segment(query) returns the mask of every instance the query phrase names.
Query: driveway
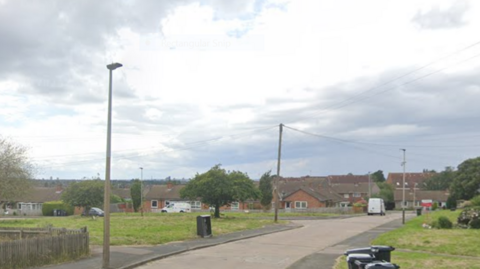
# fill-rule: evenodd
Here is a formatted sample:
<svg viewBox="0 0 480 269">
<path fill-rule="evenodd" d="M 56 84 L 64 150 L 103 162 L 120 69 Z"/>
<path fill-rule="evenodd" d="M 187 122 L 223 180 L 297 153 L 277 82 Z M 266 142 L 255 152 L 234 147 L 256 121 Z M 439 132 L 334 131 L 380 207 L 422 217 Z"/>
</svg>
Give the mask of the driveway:
<svg viewBox="0 0 480 269">
<path fill-rule="evenodd" d="M 331 259 L 340 255 L 349 246 L 344 243 L 346 239 L 362 234 L 384 224 L 400 219 L 402 214 L 390 213 L 385 216 L 364 216 L 342 219 L 304 220 L 297 220 L 293 222 L 305 226 L 301 228 L 220 245 L 212 247 L 191 251 L 146 264 L 137 268 L 143 269 L 164 268 L 176 268 L 180 269 L 203 268 L 217 269 L 232 268 L 300 268 L 302 258 L 320 253 L 330 255 L 328 267 L 319 266 L 316 268 L 331 268 Z"/>
</svg>

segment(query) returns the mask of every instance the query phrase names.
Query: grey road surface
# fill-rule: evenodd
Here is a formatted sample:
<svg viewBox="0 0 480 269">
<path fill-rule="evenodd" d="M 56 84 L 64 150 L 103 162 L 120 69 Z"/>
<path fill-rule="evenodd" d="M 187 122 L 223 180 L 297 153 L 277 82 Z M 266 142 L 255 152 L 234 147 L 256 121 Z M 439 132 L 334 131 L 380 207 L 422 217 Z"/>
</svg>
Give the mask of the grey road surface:
<svg viewBox="0 0 480 269">
<path fill-rule="evenodd" d="M 295 264 L 303 258 L 318 253 L 326 253 L 331 259 L 340 254 L 346 249 L 339 249 L 338 244 L 352 237 L 368 232 L 376 227 L 400 219 L 401 215 L 397 213 L 391 213 L 384 216 L 361 216 L 343 219 L 303 220 L 295 220 L 294 222 L 301 224 L 302 228 L 267 235 L 206 248 L 187 252 L 143 265 L 137 268 L 142 269 L 165 268 L 187 269 L 196 268 L 222 269 L 227 268 L 260 268 L 271 269 L 287 268 Z M 348 248 L 348 245 L 341 245 L 340 248 Z M 332 268 L 324 267 L 319 264 L 319 268 Z"/>
</svg>

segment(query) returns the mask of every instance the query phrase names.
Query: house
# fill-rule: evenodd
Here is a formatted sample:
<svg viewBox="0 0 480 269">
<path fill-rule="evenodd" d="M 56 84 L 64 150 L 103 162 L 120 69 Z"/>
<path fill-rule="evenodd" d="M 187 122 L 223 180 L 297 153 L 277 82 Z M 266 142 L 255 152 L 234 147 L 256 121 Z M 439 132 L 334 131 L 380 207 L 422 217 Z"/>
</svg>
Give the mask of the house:
<svg viewBox="0 0 480 269">
<path fill-rule="evenodd" d="M 345 199 L 349 201 L 350 204 L 356 203 L 360 200 L 367 200 L 370 193 L 374 195 L 380 192 L 380 189 L 376 183 L 372 182 L 369 185 L 368 181 L 367 183 L 356 183 L 336 184 L 331 186 L 334 191 L 340 195 Z M 370 187 L 370 192 L 369 190 Z"/>
<path fill-rule="evenodd" d="M 146 212 L 161 212 L 161 209 L 166 206 L 171 202 L 180 201 L 186 201 L 180 197 L 180 190 L 186 186 L 184 185 L 176 185 L 169 183 L 165 185 L 153 185 L 144 196 L 145 198 L 143 202 L 143 206 Z M 198 200 L 191 204 L 192 206 L 192 210 L 201 208 L 201 204 Z"/>
<path fill-rule="evenodd" d="M 367 175 L 354 175 L 350 174 L 348 175 L 331 175 L 327 176 L 327 180 L 329 185 L 346 184 L 358 184 L 371 182 L 371 178 Z"/>
<path fill-rule="evenodd" d="M 286 210 L 297 209 L 310 209 L 326 207 L 339 207 L 345 200 L 339 195 L 328 185 L 325 177 L 314 177 L 306 176 L 308 177 L 294 178 L 281 178 L 276 182 L 280 199 L 280 207 Z"/>
<path fill-rule="evenodd" d="M 432 177 L 436 173 L 425 173 L 421 172 L 423 173 L 405 173 L 405 188 L 413 190 L 414 186 L 416 188 L 422 188 L 419 186 L 422 186 L 424 181 Z M 389 173 L 387 178 L 386 183 L 393 185 L 396 189 L 402 189 L 403 179 L 403 173 Z"/>
<path fill-rule="evenodd" d="M 416 188 L 414 189 L 405 189 L 405 207 L 408 208 L 421 207 L 421 200 L 432 200 L 433 203 L 437 203 L 438 207 L 447 207 L 447 200 L 449 196 L 449 191 L 429 191 L 421 190 Z M 394 191 L 394 197 L 396 208 L 402 208 L 403 194 L 403 190 L 399 189 Z"/>
<path fill-rule="evenodd" d="M 31 188 L 29 192 L 17 198 L 10 202 L 6 205 L 7 211 L 11 214 L 35 216 L 42 216 L 42 207 L 43 203 L 61 200 L 61 197 L 63 190 L 60 186 L 55 187 L 35 187 Z"/>
</svg>

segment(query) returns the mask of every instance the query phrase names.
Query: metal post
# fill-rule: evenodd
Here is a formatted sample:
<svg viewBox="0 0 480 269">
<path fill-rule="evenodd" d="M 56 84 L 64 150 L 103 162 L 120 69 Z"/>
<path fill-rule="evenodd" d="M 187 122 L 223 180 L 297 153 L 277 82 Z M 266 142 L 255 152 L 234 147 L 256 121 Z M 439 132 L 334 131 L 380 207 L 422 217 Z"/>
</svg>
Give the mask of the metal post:
<svg viewBox="0 0 480 269">
<path fill-rule="evenodd" d="M 279 144 L 278 151 L 277 170 L 277 174 L 274 180 L 275 180 L 274 185 L 274 203 L 275 211 L 274 218 L 274 222 L 278 222 L 278 210 L 279 204 L 278 206 L 279 201 L 278 192 L 278 182 L 280 175 L 281 156 L 282 136 L 283 129 L 283 125 L 282 122 L 279 126 Z"/>
<path fill-rule="evenodd" d="M 402 224 L 405 224 L 405 180 L 406 162 L 406 156 L 405 158 L 406 153 L 406 149 L 401 149 L 403 152 L 403 160 L 402 164 L 403 168 L 403 175 L 402 192 Z"/>
<path fill-rule="evenodd" d="M 105 269 L 109 268 L 110 256 L 110 185 L 111 151 L 111 138 L 112 104 L 112 71 L 122 66 L 121 64 L 117 63 L 111 64 L 106 66 L 109 70 L 109 83 L 108 106 L 107 133 L 106 168 L 105 176 L 104 193 L 104 227 L 103 250 L 103 268 Z"/>
<path fill-rule="evenodd" d="M 369 170 L 368 175 L 368 193 L 370 199 L 371 197 L 371 175 Z"/>
<path fill-rule="evenodd" d="M 141 214 L 142 218 L 143 216 L 143 167 L 140 167 L 141 173 L 141 190 L 140 188 L 141 192 L 140 194 L 141 202 L 140 206 Z"/>
</svg>

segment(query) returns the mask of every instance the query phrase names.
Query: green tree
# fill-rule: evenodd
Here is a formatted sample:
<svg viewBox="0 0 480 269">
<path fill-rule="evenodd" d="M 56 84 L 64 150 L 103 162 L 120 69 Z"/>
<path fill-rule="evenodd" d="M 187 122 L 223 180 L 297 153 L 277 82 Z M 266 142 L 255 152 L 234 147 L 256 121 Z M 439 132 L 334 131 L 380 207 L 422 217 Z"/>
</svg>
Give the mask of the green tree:
<svg viewBox="0 0 480 269">
<path fill-rule="evenodd" d="M 27 149 L 24 147 L 8 140 L 0 137 L 0 202 L 6 202 L 10 201 L 14 198 L 27 194 L 32 185 L 31 179 L 33 176 L 33 166 L 30 162 L 27 155 Z"/>
<path fill-rule="evenodd" d="M 382 170 L 379 170 L 371 174 L 371 178 L 373 181 L 374 182 L 378 183 L 382 183 L 386 180 Z"/>
<path fill-rule="evenodd" d="M 372 195 L 373 198 L 381 198 L 386 202 L 393 202 L 394 200 L 394 188 L 392 185 L 388 184 L 385 182 L 376 183 L 380 189 L 380 192 L 377 194 Z"/>
<path fill-rule="evenodd" d="M 62 200 L 67 204 L 73 206 L 84 207 L 87 213 L 91 207 L 102 207 L 104 200 L 104 181 L 98 180 L 84 180 L 79 182 L 75 182 L 69 185 L 62 195 Z"/>
<path fill-rule="evenodd" d="M 468 200 L 472 198 L 477 195 L 480 188 L 480 157 L 469 159 L 463 162 L 459 165 L 452 184 L 451 185 L 451 196 L 455 199 L 463 199 Z"/>
<path fill-rule="evenodd" d="M 259 190 L 255 186 L 250 178 L 244 173 L 237 171 L 228 172 L 220 167 L 220 165 L 216 165 L 204 174 L 196 174 L 194 178 L 187 183 L 185 187 L 180 192 L 181 198 L 187 198 L 190 200 L 201 198 L 202 203 L 205 203 L 215 207 L 215 218 L 220 218 L 220 207 L 231 204 L 233 202 L 243 202 L 249 199 L 258 199 L 261 195 Z"/>
<path fill-rule="evenodd" d="M 446 167 L 445 170 L 439 173 L 435 173 L 432 177 L 424 181 L 424 186 L 422 186 L 422 189 L 429 190 L 445 190 L 449 189 L 455 177 L 455 173 L 456 173 L 453 167 Z"/>
<path fill-rule="evenodd" d="M 138 179 L 134 179 L 130 191 L 133 204 L 134 211 L 137 212 L 139 210 L 141 202 L 141 181 Z"/>
<path fill-rule="evenodd" d="M 263 207 L 268 209 L 271 205 L 273 197 L 273 193 L 272 182 L 274 177 L 275 176 L 271 175 L 271 171 L 268 171 L 261 176 L 259 183 L 259 188 L 262 196 L 260 202 Z"/>
</svg>

